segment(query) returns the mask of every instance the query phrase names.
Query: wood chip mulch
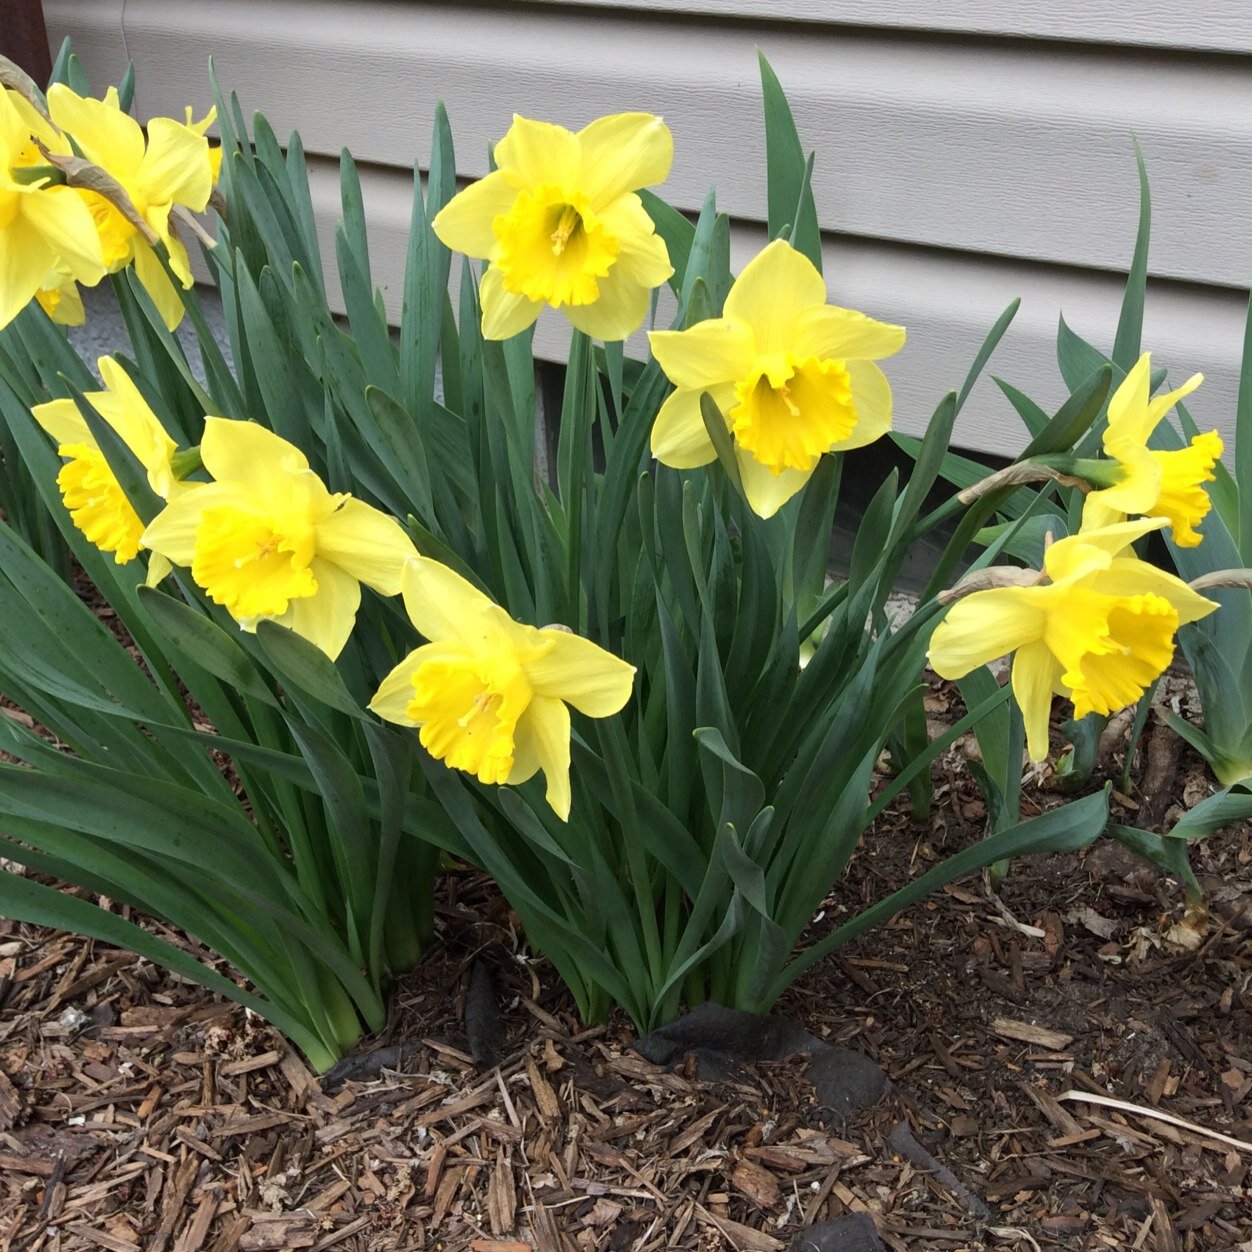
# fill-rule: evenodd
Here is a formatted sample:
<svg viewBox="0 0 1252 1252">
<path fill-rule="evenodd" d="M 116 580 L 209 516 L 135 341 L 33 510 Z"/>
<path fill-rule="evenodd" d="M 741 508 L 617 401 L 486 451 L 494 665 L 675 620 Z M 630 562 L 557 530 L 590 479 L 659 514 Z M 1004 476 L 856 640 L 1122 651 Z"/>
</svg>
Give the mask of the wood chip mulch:
<svg viewBox="0 0 1252 1252">
<path fill-rule="evenodd" d="M 1017 864 L 997 896 L 976 879 L 958 883 L 816 967 L 778 1006 L 815 1034 L 873 1056 L 896 1084 L 884 1103 L 841 1126 L 821 1126 L 798 1062 L 757 1066 L 732 1084 L 708 1085 L 641 1060 L 625 1020 L 583 1030 L 548 966 L 529 957 L 512 914 L 479 874 L 448 873 L 439 908 L 440 940 L 421 967 L 397 988 L 385 1044 L 412 1043 L 404 1069 L 327 1092 L 298 1056 L 265 1023 L 143 960 L 78 937 L 0 921 L 0 1252 L 95 1249 L 177 1252 L 285 1249 L 607 1252 L 736 1249 L 782 1252 L 807 1224 L 867 1211 L 892 1252 L 926 1249 L 1252 1251 L 1252 835 L 1246 823 L 1197 846 L 1195 861 L 1209 892 L 1209 914 L 1185 913 L 1176 886 L 1113 844 Z M 934 819 L 917 825 L 901 807 L 884 815 L 815 929 L 981 834 L 982 802 L 955 752 L 937 768 Z M 505 1040 L 499 1067 L 476 1070 L 463 1029 L 465 993 L 475 959 L 489 967 Z M 1062 1096 L 1074 1090 L 1174 1115 L 1198 1130 Z M 1207 786 L 1194 761 L 1174 751 L 1173 794 Z M 900 1151 L 902 1123 L 927 1153 Z M 153 923 L 162 936 L 194 949 L 192 942 Z M 1055 803 L 1039 790 L 1026 805 Z"/>
</svg>

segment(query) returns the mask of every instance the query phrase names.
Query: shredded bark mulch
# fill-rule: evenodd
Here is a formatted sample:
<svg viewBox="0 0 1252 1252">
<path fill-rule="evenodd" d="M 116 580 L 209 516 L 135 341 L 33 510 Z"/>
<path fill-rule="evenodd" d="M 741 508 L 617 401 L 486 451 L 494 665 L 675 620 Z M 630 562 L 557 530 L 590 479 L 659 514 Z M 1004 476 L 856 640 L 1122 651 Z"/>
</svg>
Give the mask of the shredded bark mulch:
<svg viewBox="0 0 1252 1252">
<path fill-rule="evenodd" d="M 324 1086 L 273 1029 L 241 1010 L 134 956 L 73 936 L 0 921 L 0 1252 L 93 1249 L 175 1252 L 288 1249 L 604 1252 L 875 1246 L 907 1251 L 1121 1249 L 1173 1252 L 1252 1248 L 1252 832 L 1246 823 L 1196 846 L 1194 861 L 1208 892 L 1208 910 L 1185 909 L 1176 885 L 1114 844 L 1016 864 L 997 895 L 977 879 L 955 884 L 811 971 L 777 1007 L 818 1039 L 868 1055 L 892 1080 L 884 1099 L 842 1123 L 822 1122 L 802 1056 L 740 1068 L 729 1081 L 699 1082 L 693 1056 L 671 1071 L 639 1057 L 628 1021 L 583 1029 L 549 967 L 529 954 L 513 914 L 480 874 L 449 872 L 439 903 L 439 941 L 420 968 L 395 989 L 392 1025 L 353 1076 Z M 896 806 L 875 827 L 813 933 L 982 834 L 983 804 L 955 750 L 937 766 L 935 813 L 922 825 Z M 1119 797 L 1119 820 L 1166 823 L 1211 787 L 1197 763 L 1159 726 L 1150 730 L 1144 758 L 1163 780 L 1134 800 Z M 1069 1095 L 1110 1097 L 1181 1119 L 1182 1126 Z M 1058 801 L 1045 778 L 1027 790 L 1026 814 Z M 840 1228 L 843 1244 L 817 1242 L 822 1222 L 859 1221 Z M 942 721 L 953 698 L 936 685 L 931 711 Z M 151 922 L 164 937 L 201 953 L 189 939 Z"/>
</svg>

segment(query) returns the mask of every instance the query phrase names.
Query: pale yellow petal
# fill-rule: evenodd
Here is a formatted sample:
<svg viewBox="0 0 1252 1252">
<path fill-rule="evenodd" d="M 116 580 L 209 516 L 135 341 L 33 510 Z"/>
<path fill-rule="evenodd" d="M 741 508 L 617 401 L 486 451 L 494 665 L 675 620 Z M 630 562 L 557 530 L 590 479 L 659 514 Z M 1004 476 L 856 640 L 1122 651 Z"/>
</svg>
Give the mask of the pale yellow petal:
<svg viewBox="0 0 1252 1252">
<path fill-rule="evenodd" d="M 99 394 L 97 408 L 143 465 L 153 488 L 164 498 L 173 482 L 170 459 L 177 446 L 148 404 L 132 379 L 113 358 L 106 356 L 98 359 L 98 367 L 107 390 L 105 394 L 94 393 L 88 397 L 94 401 Z"/>
<path fill-rule="evenodd" d="M 350 498 L 318 524 L 316 544 L 319 556 L 336 564 L 379 593 L 390 596 L 399 594 L 405 565 L 417 555 L 409 536 L 396 520 L 361 500 Z"/>
<path fill-rule="evenodd" d="M 1181 400 L 1195 391 L 1204 380 L 1202 373 L 1195 373 L 1179 387 L 1150 400 L 1146 419 L 1149 431 L 1153 430 L 1171 409 Z"/>
<path fill-rule="evenodd" d="M 798 323 L 802 313 L 811 307 L 825 305 L 826 291 L 822 276 L 810 260 L 784 240 L 774 240 L 749 262 L 732 286 L 724 305 L 724 316 L 746 322 L 755 332 L 759 350 L 763 353 L 790 351 L 794 345 Z"/>
<path fill-rule="evenodd" d="M 565 305 L 560 308 L 572 325 L 589 336 L 607 342 L 612 342 L 626 339 L 643 324 L 650 305 L 650 289 L 628 278 L 630 277 L 615 265 L 607 276 L 598 280 L 599 296 L 595 302 L 587 305 Z"/>
<path fill-rule="evenodd" d="M 1120 463 L 1120 480 L 1112 486 L 1092 493 L 1099 496 L 1104 506 L 1123 515 L 1150 513 L 1159 496 L 1161 483 L 1161 468 L 1145 445 L 1124 437 L 1105 441 L 1107 454 Z"/>
<path fill-rule="evenodd" d="M 1046 625 L 1046 606 L 1050 597 L 1048 588 L 1003 587 L 974 592 L 954 602 L 931 636 L 928 659 L 934 672 L 947 680 L 960 678 L 982 665 L 1042 639 Z"/>
<path fill-rule="evenodd" d="M 1179 624 L 1184 625 L 1199 620 L 1220 607 L 1217 603 L 1194 591 L 1180 578 L 1136 557 L 1114 557 L 1107 569 L 1093 576 L 1089 586 L 1104 594 L 1124 596 L 1154 594 L 1166 599 L 1178 613 Z"/>
<path fill-rule="evenodd" d="M 46 277 L 56 260 L 56 255 L 41 233 L 21 216 L 16 216 L 0 233 L 0 330 L 25 309 L 41 288 Z"/>
<path fill-rule="evenodd" d="M 473 644 L 481 641 L 483 621 L 494 603 L 483 593 L 451 569 L 432 559 L 418 555 L 407 564 L 402 574 L 402 593 L 407 614 L 419 633 L 432 642 L 455 641 Z"/>
<path fill-rule="evenodd" d="M 526 663 L 526 673 L 536 695 L 563 700 L 591 718 L 608 717 L 620 711 L 629 698 L 633 687 L 635 668 L 584 637 L 556 630 L 546 629 L 539 632 L 550 647 L 544 654 Z"/>
<path fill-rule="evenodd" d="M 44 253 L 53 255 L 57 269 L 90 286 L 100 281 L 104 274 L 104 259 L 94 220 L 81 198 L 65 185 L 20 194 L 17 201 L 17 213 L 46 240 Z M 45 274 L 53 267 L 50 263 L 45 270 Z"/>
<path fill-rule="evenodd" d="M 136 234 L 133 239 L 133 260 L 136 276 L 152 300 L 167 329 L 175 331 L 181 322 L 185 312 L 182 298 L 154 250 L 141 235 Z"/>
<path fill-rule="evenodd" d="M 593 121 L 577 134 L 581 157 L 579 185 L 595 207 L 603 206 L 622 194 L 662 183 L 668 178 L 673 158 L 673 136 L 661 117 L 646 113 L 619 113 Z"/>
<path fill-rule="evenodd" d="M 716 459 L 716 453 L 703 419 L 700 404 L 701 391 L 680 389 L 672 394 L 661 407 L 654 424 L 651 437 L 651 455 L 662 463 L 676 469 L 690 469 L 705 465 Z M 710 395 L 723 413 L 734 398 L 733 383 L 711 389 Z"/>
<path fill-rule="evenodd" d="M 535 695 L 522 718 L 537 760 L 545 776 L 547 801 L 561 821 L 568 821 L 571 804 L 570 765 L 570 719 L 568 709 L 561 700 Z"/>
<path fill-rule="evenodd" d="M 116 92 L 102 100 L 80 97 L 66 85 L 58 83 L 48 88 L 47 99 L 50 114 L 55 124 L 71 135 L 87 159 L 103 168 L 124 185 L 133 180 L 143 160 L 145 145 L 143 132 L 138 122 L 107 100 L 116 100 Z"/>
<path fill-rule="evenodd" d="M 32 415 L 45 432 L 59 445 L 85 443 L 95 447 L 95 441 L 75 402 L 70 399 L 58 399 L 33 406 L 31 410 Z M 88 399 L 96 393 L 89 393 Z"/>
<path fill-rule="evenodd" d="M 275 480 L 310 467 L 307 458 L 297 447 L 267 428 L 254 422 L 215 417 L 207 417 L 199 450 L 204 467 L 216 481 L 237 483 L 263 500 L 271 493 Z"/>
<path fill-rule="evenodd" d="M 1109 504 L 1105 497 L 1105 492 L 1102 490 L 1089 493 L 1084 499 L 1081 523 L 1081 529 L 1086 530 L 1100 529 L 1124 520 L 1126 514 Z"/>
<path fill-rule="evenodd" d="M 512 186 L 519 188 L 549 184 L 572 189 L 576 187 L 581 162 L 579 141 L 572 132 L 558 125 L 525 118 L 515 114 L 510 129 L 495 147 L 495 158 L 498 166 Z"/>
<path fill-rule="evenodd" d="M 1046 550 L 1044 561 L 1044 568 L 1054 583 L 1083 576 L 1091 571 L 1106 567 L 1110 560 L 1131 544 L 1151 532 L 1164 528 L 1169 522 L 1164 518 L 1142 518 L 1091 529 L 1083 528 L 1076 534 L 1057 541 Z"/>
<path fill-rule="evenodd" d="M 857 419 L 855 427 L 847 438 L 832 445 L 829 451 L 841 451 L 868 445 L 885 435 L 892 427 L 893 404 L 890 385 L 883 371 L 871 361 L 847 361 L 846 367 L 852 386 L 853 405 Z"/>
<path fill-rule="evenodd" d="M 757 460 L 751 453 L 736 446 L 736 458 L 745 495 L 750 506 L 760 517 L 768 519 L 804 487 L 814 471 L 788 468 L 777 474 Z"/>
<path fill-rule="evenodd" d="M 292 599 L 286 612 L 273 620 L 313 643 L 332 660 L 338 657 L 350 636 L 354 626 L 361 596 L 359 580 L 333 563 L 314 557 L 310 567 L 318 585 L 314 595 Z"/>
<path fill-rule="evenodd" d="M 1049 725 L 1053 692 L 1061 672 L 1061 665 L 1041 640 L 1020 647 L 1013 661 L 1012 672 L 1013 693 L 1022 714 L 1030 760 L 1038 762 L 1047 759 L 1049 744 Z"/>
<path fill-rule="evenodd" d="M 616 239 L 619 249 L 612 270 L 649 289 L 666 282 L 674 272 L 664 240 L 658 235 L 638 196 L 628 194 L 620 196 L 599 215 L 599 222 Z"/>
<path fill-rule="evenodd" d="M 482 335 L 489 340 L 502 340 L 507 339 L 529 328 L 538 317 L 544 306 L 542 302 L 532 300 L 525 296 L 508 290 L 504 285 L 502 271 L 495 267 L 489 267 L 483 276 L 479 292 L 482 309 Z"/>
<path fill-rule="evenodd" d="M 209 145 L 203 134 L 171 118 L 157 117 L 149 121 L 147 129 L 147 149 L 139 168 L 136 181 L 142 203 L 171 203 L 183 205 L 195 212 L 201 212 L 206 208 L 213 185 L 212 167 L 209 158 Z"/>
<path fill-rule="evenodd" d="M 793 351 L 796 356 L 844 361 L 881 359 L 892 355 L 903 347 L 907 335 L 904 327 L 877 321 L 859 312 L 827 305 L 805 309 L 798 319 Z"/>
<path fill-rule="evenodd" d="M 716 385 L 744 381 L 751 375 L 756 361 L 755 337 L 747 323 L 724 317 L 702 321 L 683 331 L 653 331 L 648 334 L 653 355 L 672 384 L 679 388 L 708 389 Z"/>
<path fill-rule="evenodd" d="M 1129 438 L 1140 443 L 1145 442 L 1152 428 L 1147 425 L 1147 412 L 1150 384 L 1150 353 L 1143 353 L 1109 400 L 1107 425 L 1104 437 L 1105 447 L 1112 439 Z"/>
<path fill-rule="evenodd" d="M 492 222 L 508 212 L 517 197 L 517 192 L 498 169 L 478 180 L 454 196 L 435 216 L 431 228 L 448 249 L 477 258 L 487 258 L 492 256 L 496 243 Z"/>
<path fill-rule="evenodd" d="M 368 704 L 368 708 L 383 720 L 405 726 L 413 726 L 417 724 L 408 716 L 408 709 L 414 698 L 413 674 L 421 663 L 420 653 L 424 650 L 420 648 L 410 653 L 389 672 Z"/>
</svg>

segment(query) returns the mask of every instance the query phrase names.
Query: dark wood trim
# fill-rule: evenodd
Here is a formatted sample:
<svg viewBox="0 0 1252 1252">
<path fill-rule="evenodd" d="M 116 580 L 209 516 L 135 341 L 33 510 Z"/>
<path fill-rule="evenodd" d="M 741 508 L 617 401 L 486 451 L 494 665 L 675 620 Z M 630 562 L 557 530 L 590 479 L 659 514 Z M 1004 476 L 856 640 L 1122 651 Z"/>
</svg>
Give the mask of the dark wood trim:
<svg viewBox="0 0 1252 1252">
<path fill-rule="evenodd" d="M 0 53 L 19 65 L 41 86 L 46 85 L 51 73 L 51 58 L 43 10 L 42 0 L 0 0 Z"/>
</svg>

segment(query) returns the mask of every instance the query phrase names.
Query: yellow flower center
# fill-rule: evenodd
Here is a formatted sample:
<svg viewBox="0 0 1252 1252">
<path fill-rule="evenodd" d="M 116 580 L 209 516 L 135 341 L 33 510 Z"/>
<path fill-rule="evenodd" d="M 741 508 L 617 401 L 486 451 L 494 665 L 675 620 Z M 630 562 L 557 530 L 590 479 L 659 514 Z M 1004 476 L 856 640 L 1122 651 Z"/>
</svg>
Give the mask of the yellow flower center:
<svg viewBox="0 0 1252 1252">
<path fill-rule="evenodd" d="M 1194 529 L 1211 509 L 1211 499 L 1201 484 L 1214 481 L 1213 467 L 1222 454 L 1223 441 L 1216 431 L 1195 436 L 1188 447 L 1180 450 L 1150 453 L 1161 470 L 1159 497 L 1151 515 L 1167 517 L 1170 521 L 1173 541 L 1182 547 L 1196 547 L 1203 537 Z"/>
<path fill-rule="evenodd" d="M 307 520 L 296 517 L 275 517 L 226 506 L 206 509 L 196 530 L 192 568 L 193 578 L 215 602 L 222 605 L 238 620 L 282 615 L 292 600 L 314 595 L 319 587 L 310 567 L 314 544 L 313 529 Z"/>
<path fill-rule="evenodd" d="M 450 767 L 474 774 L 484 784 L 506 784 L 514 765 L 516 725 L 531 701 L 532 688 L 516 659 L 504 653 L 467 657 L 463 660 L 429 660 L 418 666 L 412 677 L 414 695 L 406 710 L 408 717 L 421 726 L 420 741 L 430 754 Z"/>
<path fill-rule="evenodd" d="M 594 303 L 600 296 L 598 279 L 608 276 L 621 248 L 618 239 L 608 233 L 582 197 L 572 196 L 556 187 L 542 186 L 519 194 L 508 212 L 496 218 L 492 227 L 500 248 L 494 262 L 500 269 L 507 290 L 556 307 L 563 305 L 580 306 Z"/>
<path fill-rule="evenodd" d="M 87 444 L 68 444 L 59 446 L 59 455 L 71 458 L 60 470 L 57 480 L 64 502 L 74 524 L 94 546 L 105 552 L 112 552 L 116 563 L 123 564 L 136 557 L 144 525 L 126 497 L 101 451 Z"/>
<path fill-rule="evenodd" d="M 1177 610 L 1163 597 L 1151 593 L 1132 596 L 1112 596 L 1072 587 L 1059 611 L 1049 615 L 1046 643 L 1064 666 L 1061 682 L 1070 690 L 1076 719 L 1092 712 L 1106 715 L 1135 703 L 1146 689 L 1171 663 L 1174 652 L 1174 635 L 1180 622 Z"/>
<path fill-rule="evenodd" d="M 824 453 L 851 434 L 858 420 L 853 400 L 850 377 L 842 361 L 815 358 L 795 359 L 788 354 L 779 360 L 764 362 L 757 372 L 735 385 L 737 402 L 728 413 L 735 441 L 777 476 L 787 468 L 810 472 Z"/>
</svg>

